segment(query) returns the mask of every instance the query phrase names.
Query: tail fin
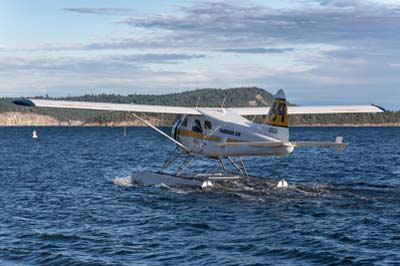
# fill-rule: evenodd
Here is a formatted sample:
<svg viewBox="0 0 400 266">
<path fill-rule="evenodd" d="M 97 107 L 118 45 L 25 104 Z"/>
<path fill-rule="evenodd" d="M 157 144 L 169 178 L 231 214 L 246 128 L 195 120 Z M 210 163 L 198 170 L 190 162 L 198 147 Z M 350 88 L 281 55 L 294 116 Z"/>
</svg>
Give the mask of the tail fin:
<svg viewBox="0 0 400 266">
<path fill-rule="evenodd" d="M 266 121 L 265 123 L 272 126 L 283 127 L 288 127 L 288 104 L 283 90 L 281 89 L 274 95 L 273 102 L 272 106 L 271 106 L 267 116 Z"/>
</svg>

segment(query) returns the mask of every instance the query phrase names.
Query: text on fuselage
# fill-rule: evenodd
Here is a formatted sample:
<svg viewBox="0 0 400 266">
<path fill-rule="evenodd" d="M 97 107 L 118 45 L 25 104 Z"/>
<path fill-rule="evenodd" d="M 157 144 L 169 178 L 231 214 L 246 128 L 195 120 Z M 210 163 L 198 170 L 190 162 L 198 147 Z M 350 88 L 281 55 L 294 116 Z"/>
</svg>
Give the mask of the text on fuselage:
<svg viewBox="0 0 400 266">
<path fill-rule="evenodd" d="M 276 128 L 270 127 L 268 129 L 268 133 L 271 134 L 277 134 L 278 130 Z"/>
<path fill-rule="evenodd" d="M 220 133 L 229 135 L 234 136 L 240 137 L 241 136 L 241 132 L 228 129 L 220 128 L 219 131 Z"/>
</svg>

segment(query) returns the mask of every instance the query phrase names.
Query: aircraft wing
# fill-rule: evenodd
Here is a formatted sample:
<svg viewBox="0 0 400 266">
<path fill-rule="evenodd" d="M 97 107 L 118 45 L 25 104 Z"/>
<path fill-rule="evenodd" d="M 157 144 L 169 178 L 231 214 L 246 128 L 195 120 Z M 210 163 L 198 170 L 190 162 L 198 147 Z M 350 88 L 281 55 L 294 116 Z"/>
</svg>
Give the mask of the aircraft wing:
<svg viewBox="0 0 400 266">
<path fill-rule="evenodd" d="M 194 108 L 188 107 L 163 106 L 155 105 L 146 105 L 130 104 L 108 103 L 89 102 L 77 101 L 63 101 L 55 100 L 33 99 L 28 99 L 22 98 L 14 101 L 15 104 L 19 105 L 41 107 L 56 108 L 79 109 L 95 110 L 114 111 L 121 111 L 134 112 L 141 113 L 141 112 L 150 113 L 180 114 L 200 115 L 201 113 Z"/>
<path fill-rule="evenodd" d="M 342 106 L 288 106 L 288 115 L 303 114 L 323 114 L 346 113 L 375 113 L 384 112 L 385 109 L 376 105 L 346 105 Z M 243 108 L 226 108 L 240 115 L 267 115 L 270 107 L 245 107 Z"/>
<path fill-rule="evenodd" d="M 195 108 L 189 107 L 150 105 L 132 104 L 108 103 L 73 101 L 50 100 L 42 99 L 28 99 L 22 98 L 14 101 L 14 103 L 19 105 L 30 106 L 55 108 L 79 109 L 113 111 L 123 111 L 132 112 L 176 114 L 183 114 L 198 115 L 202 114 Z M 383 108 L 376 105 L 349 105 L 347 106 L 289 106 L 288 111 L 289 115 L 300 114 L 319 114 L 342 113 L 377 113 L 386 111 Z M 251 115 L 267 115 L 270 107 L 241 107 L 237 108 L 225 108 L 242 116 Z M 218 109 L 216 108 L 201 108 L 204 109 Z"/>
</svg>

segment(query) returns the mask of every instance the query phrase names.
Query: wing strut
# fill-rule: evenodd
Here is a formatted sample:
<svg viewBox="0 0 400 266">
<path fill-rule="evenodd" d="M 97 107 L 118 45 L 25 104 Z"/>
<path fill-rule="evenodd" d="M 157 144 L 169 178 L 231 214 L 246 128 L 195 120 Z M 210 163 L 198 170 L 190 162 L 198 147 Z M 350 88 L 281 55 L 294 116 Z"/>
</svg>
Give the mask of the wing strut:
<svg viewBox="0 0 400 266">
<path fill-rule="evenodd" d="M 170 136 L 153 125 L 149 122 L 142 118 L 136 114 L 135 113 L 131 113 L 133 116 L 153 129 L 165 137 L 172 141 L 180 147 L 189 153 L 192 153 L 192 151 L 187 147 Z"/>
</svg>

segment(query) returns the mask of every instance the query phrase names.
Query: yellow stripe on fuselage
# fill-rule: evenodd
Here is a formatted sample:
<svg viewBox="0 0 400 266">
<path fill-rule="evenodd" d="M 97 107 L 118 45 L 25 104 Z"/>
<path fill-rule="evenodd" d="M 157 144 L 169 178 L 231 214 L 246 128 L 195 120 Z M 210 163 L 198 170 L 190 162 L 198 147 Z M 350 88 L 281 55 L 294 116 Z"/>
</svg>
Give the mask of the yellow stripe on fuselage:
<svg viewBox="0 0 400 266">
<path fill-rule="evenodd" d="M 205 139 L 213 141 L 220 141 L 220 138 L 216 136 L 210 136 L 204 135 L 200 133 L 187 130 L 183 129 L 178 129 L 178 134 L 183 136 L 195 138 L 201 139 Z"/>
<path fill-rule="evenodd" d="M 187 130 L 183 129 L 178 129 L 178 135 L 200 139 L 213 141 L 220 142 L 221 140 L 221 138 L 217 136 L 211 136 L 213 135 L 208 136 L 200 133 Z M 239 140 L 233 139 L 227 139 L 228 142 L 239 142 Z"/>
</svg>

